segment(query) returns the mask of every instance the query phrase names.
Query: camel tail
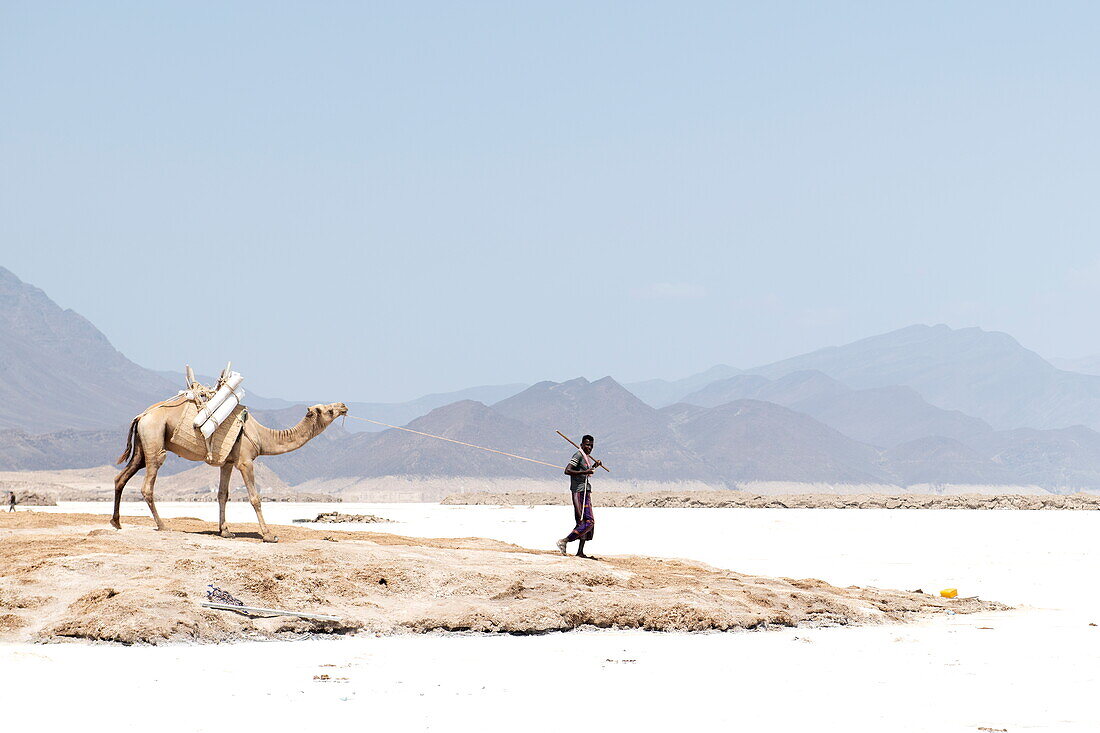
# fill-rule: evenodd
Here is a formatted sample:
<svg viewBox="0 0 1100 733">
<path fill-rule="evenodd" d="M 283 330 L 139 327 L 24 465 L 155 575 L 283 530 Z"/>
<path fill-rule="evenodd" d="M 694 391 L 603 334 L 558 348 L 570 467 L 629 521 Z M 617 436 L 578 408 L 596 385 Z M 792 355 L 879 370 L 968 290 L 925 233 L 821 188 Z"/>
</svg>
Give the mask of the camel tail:
<svg viewBox="0 0 1100 733">
<path fill-rule="evenodd" d="M 138 420 L 140 419 L 141 414 L 133 419 L 128 434 L 125 450 L 123 454 L 116 461 L 117 464 L 122 464 L 128 461 L 133 453 L 134 445 L 134 437 L 136 432 Z"/>
</svg>

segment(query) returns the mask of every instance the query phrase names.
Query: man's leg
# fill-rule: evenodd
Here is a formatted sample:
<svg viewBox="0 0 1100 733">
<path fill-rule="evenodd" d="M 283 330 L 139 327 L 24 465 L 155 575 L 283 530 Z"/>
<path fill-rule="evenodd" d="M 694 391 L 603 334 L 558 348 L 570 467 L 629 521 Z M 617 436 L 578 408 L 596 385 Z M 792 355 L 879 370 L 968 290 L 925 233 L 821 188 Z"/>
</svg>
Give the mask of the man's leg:
<svg viewBox="0 0 1100 733">
<path fill-rule="evenodd" d="M 589 492 L 585 491 L 580 503 L 580 519 L 575 533 L 580 541 L 577 553 L 578 557 L 587 558 L 591 557 L 583 552 L 586 541 L 592 539 L 594 532 L 594 515 L 591 502 L 591 496 Z"/>
<path fill-rule="evenodd" d="M 571 492 L 571 497 L 574 513 L 575 528 L 570 533 L 567 537 L 561 539 L 556 542 L 556 546 L 562 555 L 567 555 L 567 543 L 579 538 L 577 528 L 581 523 L 583 516 L 583 498 L 580 492 Z"/>
</svg>

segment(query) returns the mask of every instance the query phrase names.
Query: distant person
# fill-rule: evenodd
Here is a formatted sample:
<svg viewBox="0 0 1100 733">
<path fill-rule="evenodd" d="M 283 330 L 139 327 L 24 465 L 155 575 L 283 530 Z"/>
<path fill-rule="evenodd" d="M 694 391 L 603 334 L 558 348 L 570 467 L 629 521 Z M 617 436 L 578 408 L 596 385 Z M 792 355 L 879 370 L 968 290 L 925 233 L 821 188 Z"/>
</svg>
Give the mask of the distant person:
<svg viewBox="0 0 1100 733">
<path fill-rule="evenodd" d="M 584 435 L 580 445 L 581 450 L 576 452 L 563 472 L 570 477 L 570 488 L 574 512 L 575 526 L 568 536 L 557 541 L 556 546 L 563 555 L 567 555 L 567 546 L 570 541 L 580 540 L 576 557 L 589 558 L 584 552 L 585 542 L 592 539 L 594 535 L 594 518 L 591 500 L 591 488 L 589 478 L 602 463 L 590 456 L 594 445 L 594 438 L 590 435 Z"/>
<path fill-rule="evenodd" d="M 14 491 L 9 491 L 9 513 L 15 511 L 16 501 L 16 497 Z"/>
</svg>

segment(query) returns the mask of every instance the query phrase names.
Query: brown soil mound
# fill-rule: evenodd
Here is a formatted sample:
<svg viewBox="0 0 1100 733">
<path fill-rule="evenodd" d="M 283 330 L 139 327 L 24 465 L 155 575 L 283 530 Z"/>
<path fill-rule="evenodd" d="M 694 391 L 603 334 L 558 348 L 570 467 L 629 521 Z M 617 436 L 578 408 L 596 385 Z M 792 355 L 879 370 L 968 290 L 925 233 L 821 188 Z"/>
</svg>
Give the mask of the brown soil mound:
<svg viewBox="0 0 1100 733">
<path fill-rule="evenodd" d="M 1100 495 L 1086 494 L 1060 495 L 990 495 L 970 494 L 948 495 L 910 494 L 899 495 L 879 494 L 821 494 L 763 495 L 732 491 L 715 492 L 660 492 L 646 493 L 606 492 L 593 494 L 597 506 L 636 508 L 782 508 L 891 509 L 1004 509 L 1027 510 L 1100 510 Z M 550 493 L 534 493 L 516 492 L 495 494 L 483 493 L 467 493 L 448 496 L 440 503 L 451 505 L 569 505 L 568 492 Z"/>
<path fill-rule="evenodd" d="M 292 520 L 296 523 L 383 523 L 391 521 L 375 515 L 351 514 L 346 514 L 338 512 L 323 512 L 317 514 L 316 518 L 312 520 L 306 519 L 298 519 Z"/>
<path fill-rule="evenodd" d="M 243 525 L 236 540 L 218 538 L 212 524 L 189 518 L 168 520 L 173 531 L 155 532 L 150 519 L 126 517 L 122 532 L 107 528 L 104 516 L 24 512 L 0 516 L 0 640 L 19 641 L 73 638 L 128 643 L 284 638 L 323 633 L 460 631 L 536 633 L 588 626 L 673 631 L 699 631 L 776 626 L 868 624 L 903 621 L 922 614 L 998 610 L 1008 607 L 975 599 L 944 599 L 921 593 L 855 587 L 837 588 L 819 580 L 792 580 L 750 576 L 689 561 L 626 556 L 590 561 L 484 539 L 422 539 L 367 532 L 332 532 L 287 526 L 278 527 L 279 545 L 260 544 L 255 526 Z M 237 613 L 202 608 L 207 584 L 218 586 L 249 605 L 333 615 L 342 621 L 313 621 L 289 616 L 255 619 Z"/>
</svg>

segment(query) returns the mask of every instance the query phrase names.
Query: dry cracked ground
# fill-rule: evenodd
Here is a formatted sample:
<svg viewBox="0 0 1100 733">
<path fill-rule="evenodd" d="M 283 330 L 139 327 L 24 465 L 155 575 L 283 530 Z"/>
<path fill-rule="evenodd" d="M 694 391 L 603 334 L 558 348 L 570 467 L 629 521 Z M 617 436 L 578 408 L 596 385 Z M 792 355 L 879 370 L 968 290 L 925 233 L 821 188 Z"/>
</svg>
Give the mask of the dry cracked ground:
<svg viewBox="0 0 1100 733">
<path fill-rule="evenodd" d="M 922 593 L 857 587 L 840 588 L 815 579 L 797 580 L 751 576 L 686 560 L 617 555 L 595 562 L 480 538 L 422 539 L 380 533 L 328 531 L 279 525 L 279 544 L 261 544 L 254 525 L 237 525 L 237 538 L 220 539 L 213 524 L 189 518 L 167 520 L 172 531 L 157 532 L 145 517 L 124 517 L 122 531 L 111 529 L 102 515 L 25 512 L 0 515 L 0 641 L 55 641 L 76 639 L 138 644 L 302 637 L 324 634 L 466 631 L 528 634 L 589 627 L 673 631 L 696 631 L 893 623 L 939 613 L 969 613 L 1005 609 L 1003 604 L 975 599 L 946 599 Z M 287 615 L 259 618 L 201 607 L 209 583 L 224 589 L 248 605 L 332 615 L 341 621 L 314 621 Z"/>
</svg>

